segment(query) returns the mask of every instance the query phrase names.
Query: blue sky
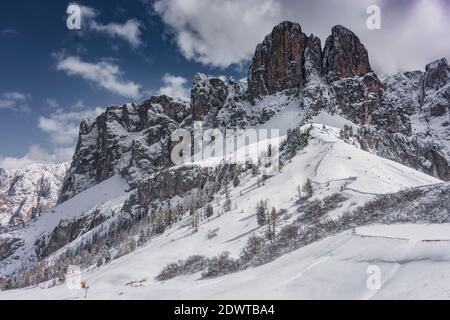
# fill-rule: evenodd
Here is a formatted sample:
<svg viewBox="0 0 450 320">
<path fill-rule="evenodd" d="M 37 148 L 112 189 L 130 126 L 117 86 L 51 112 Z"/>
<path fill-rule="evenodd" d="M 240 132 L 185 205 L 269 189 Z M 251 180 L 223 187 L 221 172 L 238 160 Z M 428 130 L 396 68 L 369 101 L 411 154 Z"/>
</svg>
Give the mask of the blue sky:
<svg viewBox="0 0 450 320">
<path fill-rule="evenodd" d="M 164 85 L 164 75 L 169 74 L 185 78 L 187 87 L 195 71 L 239 76 L 238 68 L 216 69 L 185 58 L 174 45 L 157 15 L 152 12 L 151 5 L 138 1 L 108 0 L 84 1 L 80 4 L 98 10 L 95 19 L 97 25 L 106 26 L 111 23 L 124 24 L 130 20 L 136 21 L 140 32 L 138 45 L 118 36 L 112 36 L 105 32 L 91 30 L 86 19 L 82 19 L 82 27 L 81 31 L 69 30 L 66 26 L 66 10 L 70 1 L 0 1 L 0 99 L 6 107 L 0 109 L 0 157 L 23 157 L 31 146 L 38 146 L 51 153 L 55 147 L 60 150 L 73 147 L 74 141 L 55 141 L 50 128 L 45 129 L 38 121 L 42 117 L 50 119 L 55 112 L 82 113 L 95 108 L 132 101 L 142 101 Z M 90 80 L 80 75 L 69 73 L 68 69 L 58 68 L 61 61 L 66 62 L 71 58 L 92 68 L 104 62 L 104 66 L 118 67 L 121 73 L 116 81 L 125 85 L 125 89 L 114 86 L 109 90 L 96 80 Z M 126 84 L 134 84 L 140 87 L 138 94 L 133 91 L 127 92 Z M 53 134 L 61 134 L 55 130 Z"/>
<path fill-rule="evenodd" d="M 76 141 L 78 124 L 81 118 L 93 117 L 108 105 L 142 101 L 153 94 L 163 93 L 188 96 L 191 79 L 195 72 L 244 78 L 255 47 L 277 22 L 288 19 L 299 22 L 307 34 L 314 33 L 324 42 L 333 25 L 341 23 L 356 32 L 369 50 L 373 67 L 380 73 L 391 73 L 403 70 L 423 69 L 426 63 L 442 57 L 448 57 L 450 33 L 449 0 L 372 1 L 334 0 L 325 1 L 295 0 L 112 0 L 80 1 L 76 3 L 83 9 L 81 30 L 68 30 L 66 10 L 71 1 L 53 0 L 39 1 L 1 0 L 0 8 L 0 167 L 19 167 L 35 161 L 61 161 L 70 159 Z M 368 30 L 366 26 L 367 6 L 375 3 L 381 7 L 383 27 L 379 30 Z"/>
</svg>

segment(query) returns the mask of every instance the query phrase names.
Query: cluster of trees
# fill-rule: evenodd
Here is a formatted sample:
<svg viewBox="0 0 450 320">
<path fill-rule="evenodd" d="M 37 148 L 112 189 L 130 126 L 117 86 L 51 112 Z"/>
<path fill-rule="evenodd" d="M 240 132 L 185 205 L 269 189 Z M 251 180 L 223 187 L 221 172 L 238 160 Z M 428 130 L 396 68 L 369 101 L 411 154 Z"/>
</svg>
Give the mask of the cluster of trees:
<svg viewBox="0 0 450 320">
<path fill-rule="evenodd" d="M 279 215 L 275 207 L 272 207 L 271 210 L 268 210 L 268 204 L 267 200 L 260 200 L 257 205 L 256 212 L 257 223 L 261 226 L 266 225 L 267 227 L 267 237 L 271 242 L 275 238 L 276 232 L 276 226 Z"/>
<path fill-rule="evenodd" d="M 300 187 L 300 185 L 297 186 L 297 195 L 298 199 L 297 200 L 297 204 L 301 204 L 302 203 L 306 200 L 310 199 L 314 194 L 314 187 L 313 187 L 311 179 L 308 178 L 304 184 Z"/>
<path fill-rule="evenodd" d="M 292 159 L 296 155 L 299 150 L 301 150 L 307 146 L 310 135 L 310 130 L 311 132 L 312 127 L 303 130 L 299 128 L 288 129 L 286 138 L 280 146 L 280 161 L 286 161 Z"/>
<path fill-rule="evenodd" d="M 345 124 L 341 130 L 340 129 L 339 135 L 341 139 L 346 140 L 350 140 L 348 139 L 354 135 L 352 127 L 346 124 Z"/>
</svg>

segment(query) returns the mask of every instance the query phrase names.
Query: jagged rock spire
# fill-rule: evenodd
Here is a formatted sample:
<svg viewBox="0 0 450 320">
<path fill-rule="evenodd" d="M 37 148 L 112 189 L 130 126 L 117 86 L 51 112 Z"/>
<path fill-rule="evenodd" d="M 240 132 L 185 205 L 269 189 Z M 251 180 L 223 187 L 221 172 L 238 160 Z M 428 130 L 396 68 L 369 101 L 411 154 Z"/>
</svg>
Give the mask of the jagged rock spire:
<svg viewBox="0 0 450 320">
<path fill-rule="evenodd" d="M 368 52 L 357 36 L 351 31 L 343 26 L 337 25 L 332 28 L 332 34 L 327 38 L 324 49 L 322 69 L 325 75 L 329 81 L 357 76 L 362 76 L 373 71 L 372 70 L 369 61 Z"/>
<path fill-rule="evenodd" d="M 437 90 L 441 88 L 447 84 L 450 80 L 450 66 L 445 58 L 440 58 L 442 59 L 437 60 L 426 65 L 425 72 L 423 80 L 423 90 L 426 91 L 430 89 L 434 89 Z"/>
<path fill-rule="evenodd" d="M 254 98 L 259 96 L 271 94 L 287 89 L 293 89 L 298 88 L 302 85 L 304 78 L 304 64 L 303 57 L 307 42 L 307 36 L 303 33 L 299 24 L 287 21 L 285 21 L 274 27 L 272 33 L 266 36 L 263 42 L 257 46 L 248 75 L 248 87 L 250 95 Z"/>
</svg>

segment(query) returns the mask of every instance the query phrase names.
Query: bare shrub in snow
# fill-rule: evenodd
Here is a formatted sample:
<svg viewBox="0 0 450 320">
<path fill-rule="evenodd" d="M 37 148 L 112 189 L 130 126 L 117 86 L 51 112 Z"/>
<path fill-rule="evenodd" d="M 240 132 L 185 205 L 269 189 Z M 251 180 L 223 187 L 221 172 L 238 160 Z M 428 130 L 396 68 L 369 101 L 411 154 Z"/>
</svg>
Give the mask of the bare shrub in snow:
<svg viewBox="0 0 450 320">
<path fill-rule="evenodd" d="M 180 260 L 175 263 L 171 263 L 165 267 L 163 269 L 155 278 L 157 280 L 162 281 L 170 279 L 179 276 L 183 275 L 192 274 L 201 271 L 205 268 L 208 259 L 203 256 L 199 255 L 194 255 L 189 257 L 185 260 Z"/>
<path fill-rule="evenodd" d="M 288 225 L 281 228 L 279 233 L 278 234 L 278 238 L 280 242 L 284 243 L 291 242 L 292 240 L 297 238 L 299 234 L 299 230 L 298 226 L 294 225 L 290 224 L 292 225 Z"/>
<path fill-rule="evenodd" d="M 205 268 L 206 265 L 208 260 L 206 257 L 199 255 L 193 255 L 189 257 L 183 262 L 181 262 L 181 273 L 184 274 L 190 274 L 195 273 L 201 271 Z"/>
<path fill-rule="evenodd" d="M 157 280 L 162 281 L 170 279 L 180 275 L 181 267 L 179 263 L 170 263 L 170 264 L 163 268 L 163 269 L 156 277 Z"/>
<path fill-rule="evenodd" d="M 211 239 L 217 236 L 217 231 L 218 233 L 219 228 L 214 228 L 216 229 L 210 230 L 208 231 L 207 236 L 208 239 Z"/>
<path fill-rule="evenodd" d="M 229 257 L 229 251 L 225 251 L 217 256 L 209 259 L 208 260 L 206 267 L 202 274 L 203 278 L 213 277 L 230 273 L 235 272 L 239 269 L 239 261 Z"/>
<path fill-rule="evenodd" d="M 312 197 L 314 193 L 314 188 L 313 188 L 311 180 L 308 178 L 304 185 L 302 187 L 302 191 L 306 194 L 306 198 L 308 199 Z"/>
</svg>

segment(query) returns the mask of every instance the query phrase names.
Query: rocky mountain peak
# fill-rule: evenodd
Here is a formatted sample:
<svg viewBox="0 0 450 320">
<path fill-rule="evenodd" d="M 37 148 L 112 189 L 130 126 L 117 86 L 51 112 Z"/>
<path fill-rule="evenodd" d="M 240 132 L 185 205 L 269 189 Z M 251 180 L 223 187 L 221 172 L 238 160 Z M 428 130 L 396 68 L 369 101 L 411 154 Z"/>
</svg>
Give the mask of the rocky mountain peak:
<svg viewBox="0 0 450 320">
<path fill-rule="evenodd" d="M 445 58 L 440 58 L 442 59 L 437 60 L 426 65 L 425 72 L 423 80 L 423 90 L 426 91 L 432 89 L 438 90 L 446 85 L 450 82 L 450 66 Z"/>
<path fill-rule="evenodd" d="M 253 98 L 274 93 L 288 89 L 296 89 L 301 87 L 305 77 L 303 56 L 307 43 L 307 36 L 303 33 L 299 24 L 287 21 L 284 21 L 273 28 L 271 34 L 267 35 L 262 43 L 257 46 L 253 57 L 251 66 L 248 75 L 248 89 L 250 94 Z"/>
<path fill-rule="evenodd" d="M 327 38 L 324 49 L 323 62 L 323 72 L 329 81 L 357 76 L 361 77 L 368 73 L 372 72 L 369 61 L 368 52 L 357 36 L 351 31 L 343 26 L 337 25 L 332 28 L 332 34 Z"/>
<path fill-rule="evenodd" d="M 191 96 L 191 103 L 194 121 L 200 121 L 205 120 L 204 117 L 207 114 L 215 118 L 219 110 L 223 105 L 228 93 L 227 85 L 221 78 L 215 77 L 209 77 L 198 72 L 194 77 L 192 85 Z M 213 126 L 218 126 L 215 122 Z"/>
</svg>

